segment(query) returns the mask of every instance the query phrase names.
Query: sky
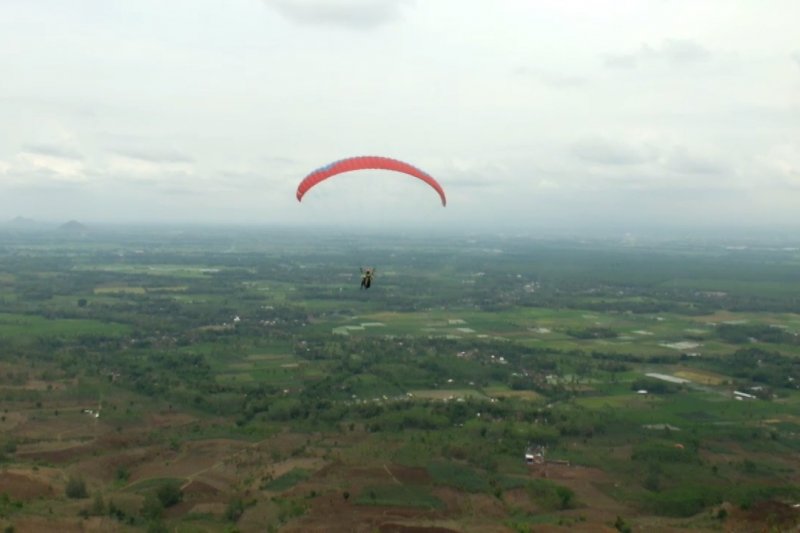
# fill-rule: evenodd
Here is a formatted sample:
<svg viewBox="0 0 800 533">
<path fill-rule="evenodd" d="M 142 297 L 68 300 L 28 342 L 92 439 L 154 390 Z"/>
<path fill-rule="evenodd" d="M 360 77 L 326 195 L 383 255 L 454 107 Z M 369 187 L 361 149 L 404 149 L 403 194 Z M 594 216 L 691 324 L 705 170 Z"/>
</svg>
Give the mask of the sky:
<svg viewBox="0 0 800 533">
<path fill-rule="evenodd" d="M 174 0 L 0 0 L 0 223 L 18 215 L 39 220 L 138 223 L 156 222 L 513 229 L 532 233 L 546 228 L 597 229 L 632 232 L 646 228 L 800 227 L 800 3 L 795 0 Z M 298 183 L 309 172 L 334 160 L 360 155 L 381 155 L 407 161 L 437 178 L 447 192 L 448 206 L 443 209 L 435 192 L 419 180 L 387 171 L 363 171 L 337 176 L 311 190 L 299 204 L 294 196 Z"/>
</svg>

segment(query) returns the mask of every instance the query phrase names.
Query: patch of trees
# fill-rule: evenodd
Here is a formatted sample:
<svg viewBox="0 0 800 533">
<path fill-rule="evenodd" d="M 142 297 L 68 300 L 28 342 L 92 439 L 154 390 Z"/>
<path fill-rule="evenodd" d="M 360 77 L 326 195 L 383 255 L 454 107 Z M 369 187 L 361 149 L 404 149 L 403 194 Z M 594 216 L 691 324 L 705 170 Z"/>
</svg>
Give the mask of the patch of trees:
<svg viewBox="0 0 800 533">
<path fill-rule="evenodd" d="M 727 299 L 726 309 L 735 312 L 760 312 L 783 313 L 796 313 L 800 307 L 800 298 L 788 294 L 783 297 L 776 297 L 770 298 L 761 296 L 749 295 L 730 295 Z"/>
<path fill-rule="evenodd" d="M 791 388 L 795 389 L 800 387 L 800 360 L 794 357 L 787 356 L 775 351 L 770 351 L 754 347 L 740 349 L 728 356 L 709 360 L 711 364 L 722 372 L 742 380 L 746 380 L 760 385 L 778 388 Z"/>
<path fill-rule="evenodd" d="M 712 313 L 720 307 L 708 303 L 688 301 L 673 301 L 669 299 L 636 300 L 620 299 L 616 300 L 612 299 L 597 301 L 586 301 L 580 297 L 564 303 L 564 307 L 599 312 L 610 312 L 642 314 L 673 313 L 688 316 L 698 316 Z"/>
<path fill-rule="evenodd" d="M 761 486 L 730 484 L 724 486 L 691 484 L 683 484 L 680 486 L 649 494 L 643 499 L 644 506 L 653 513 L 666 516 L 685 517 L 692 516 L 711 506 L 720 504 L 724 501 L 729 501 L 745 509 L 762 502 L 787 499 L 792 501 L 800 496 L 800 488 L 793 486 Z"/>
<path fill-rule="evenodd" d="M 367 427 L 371 431 L 399 431 L 412 429 L 431 430 L 439 429 L 452 426 L 453 422 L 443 415 L 435 413 L 432 409 L 420 405 L 416 406 L 406 406 L 406 408 L 399 410 L 392 409 L 373 419 L 369 422 Z"/>
<path fill-rule="evenodd" d="M 602 327 L 577 328 L 571 328 L 566 330 L 566 333 L 570 336 L 581 339 L 600 339 L 615 338 L 618 336 L 617 332 L 609 328 Z"/>
<path fill-rule="evenodd" d="M 65 489 L 66 496 L 71 499 L 81 499 L 88 498 L 88 493 L 85 481 L 81 476 L 71 475 L 68 479 Z"/>
<path fill-rule="evenodd" d="M 682 387 L 678 384 L 654 378 L 642 377 L 633 381 L 630 388 L 635 391 L 638 390 L 646 390 L 650 393 L 663 394 L 670 394 L 678 392 Z"/>
<path fill-rule="evenodd" d="M 640 363 L 648 361 L 649 359 L 643 356 L 639 356 L 634 354 L 614 353 L 610 353 L 593 350 L 590 355 L 592 359 L 604 361 L 614 361 L 628 363 Z"/>
<path fill-rule="evenodd" d="M 687 484 L 682 486 L 648 494 L 644 499 L 644 506 L 650 511 L 658 515 L 678 517 L 687 517 L 692 516 L 713 505 L 723 502 L 724 492 L 720 487 L 712 486 L 695 486 Z"/>
<path fill-rule="evenodd" d="M 564 418 L 555 422 L 555 426 L 561 436 L 570 437 L 592 438 L 597 434 L 604 434 L 606 430 L 605 421 L 596 419 L 598 417 L 588 413 L 583 416 L 572 416 L 568 418 Z"/>
<path fill-rule="evenodd" d="M 536 502 L 546 509 L 557 510 L 565 510 L 573 508 L 576 503 L 575 493 L 569 488 L 544 479 L 532 479 L 526 486 L 526 490 Z"/>
<path fill-rule="evenodd" d="M 800 344 L 800 338 L 796 334 L 790 333 L 781 328 L 765 325 L 722 324 L 716 327 L 717 335 L 723 340 L 730 343 L 738 344 L 742 344 L 756 341 L 768 343 L 783 344 Z"/>
<path fill-rule="evenodd" d="M 690 446 L 676 445 L 671 443 L 651 442 L 645 442 L 634 447 L 631 456 L 631 460 L 658 463 L 679 463 L 698 464 L 701 462 L 697 454 L 697 451 Z"/>
</svg>

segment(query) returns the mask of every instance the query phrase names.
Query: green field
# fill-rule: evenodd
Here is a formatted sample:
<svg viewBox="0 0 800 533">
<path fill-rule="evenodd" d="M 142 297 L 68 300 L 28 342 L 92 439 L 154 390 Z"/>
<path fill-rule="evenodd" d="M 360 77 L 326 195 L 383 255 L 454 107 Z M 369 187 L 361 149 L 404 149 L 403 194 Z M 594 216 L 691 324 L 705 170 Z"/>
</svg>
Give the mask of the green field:
<svg viewBox="0 0 800 533">
<path fill-rule="evenodd" d="M 103 322 L 96 319 L 50 319 L 38 316 L 4 313 L 0 313 L 0 336 L 7 338 L 24 339 L 39 337 L 52 337 L 59 336 L 74 337 L 84 335 L 111 336 L 119 336 L 130 332 L 130 327 L 124 324 Z"/>
</svg>

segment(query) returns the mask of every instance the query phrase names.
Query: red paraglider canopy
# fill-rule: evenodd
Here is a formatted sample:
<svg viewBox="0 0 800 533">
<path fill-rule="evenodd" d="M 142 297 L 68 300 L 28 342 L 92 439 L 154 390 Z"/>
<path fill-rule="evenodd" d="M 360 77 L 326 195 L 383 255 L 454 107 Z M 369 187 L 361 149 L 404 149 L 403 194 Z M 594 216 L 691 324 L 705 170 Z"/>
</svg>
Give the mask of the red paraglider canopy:
<svg viewBox="0 0 800 533">
<path fill-rule="evenodd" d="M 312 172 L 303 179 L 299 184 L 296 195 L 299 202 L 308 191 L 319 183 L 335 175 L 351 171 L 367 169 L 380 169 L 401 172 L 416 177 L 429 185 L 439 194 L 443 206 L 446 206 L 446 197 L 443 188 L 433 177 L 419 169 L 407 163 L 386 157 L 374 156 L 360 156 L 340 160 L 322 167 Z"/>
</svg>

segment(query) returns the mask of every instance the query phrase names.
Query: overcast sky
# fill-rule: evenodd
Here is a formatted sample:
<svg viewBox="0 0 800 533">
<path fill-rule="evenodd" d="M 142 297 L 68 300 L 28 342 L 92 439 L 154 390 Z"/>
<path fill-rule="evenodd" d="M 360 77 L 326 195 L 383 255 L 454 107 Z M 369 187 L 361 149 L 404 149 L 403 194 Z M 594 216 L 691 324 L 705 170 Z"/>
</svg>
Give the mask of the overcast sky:
<svg viewBox="0 0 800 533">
<path fill-rule="evenodd" d="M 599 228 L 770 226 L 800 226 L 800 3 L 796 0 L 529 0 L 0 0 L 0 222 L 19 215 L 41 220 L 217 222 L 247 223 L 405 225 L 435 224 L 439 227 Z M 296 185 L 308 172 L 333 160 L 356 155 L 382 155 L 409 161 L 437 178 L 448 193 L 448 207 L 442 208 L 436 193 L 417 180 L 391 172 L 364 171 L 336 177 L 312 190 L 299 205 L 295 198 Z"/>
</svg>

